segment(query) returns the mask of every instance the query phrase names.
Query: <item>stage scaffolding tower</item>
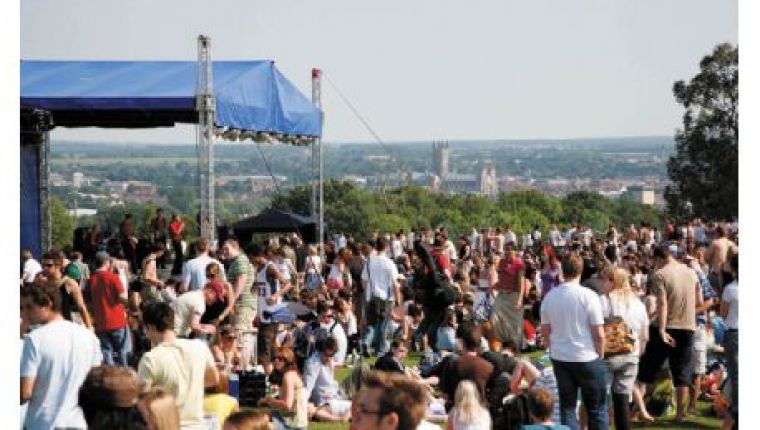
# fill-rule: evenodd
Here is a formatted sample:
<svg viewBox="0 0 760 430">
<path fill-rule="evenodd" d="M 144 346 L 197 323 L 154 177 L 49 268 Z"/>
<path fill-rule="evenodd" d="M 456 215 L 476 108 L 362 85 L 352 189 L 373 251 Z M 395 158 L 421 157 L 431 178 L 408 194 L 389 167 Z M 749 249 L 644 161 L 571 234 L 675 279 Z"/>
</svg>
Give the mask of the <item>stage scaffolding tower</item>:
<svg viewBox="0 0 760 430">
<path fill-rule="evenodd" d="M 214 191 L 215 185 L 213 146 L 215 119 L 215 98 L 213 92 L 212 63 L 210 52 L 210 40 L 209 36 L 199 35 L 198 40 L 198 76 L 196 92 L 196 106 L 199 116 L 197 131 L 198 171 L 200 210 L 200 229 L 201 237 L 206 238 L 213 247 L 215 244 L 215 195 Z"/>
</svg>

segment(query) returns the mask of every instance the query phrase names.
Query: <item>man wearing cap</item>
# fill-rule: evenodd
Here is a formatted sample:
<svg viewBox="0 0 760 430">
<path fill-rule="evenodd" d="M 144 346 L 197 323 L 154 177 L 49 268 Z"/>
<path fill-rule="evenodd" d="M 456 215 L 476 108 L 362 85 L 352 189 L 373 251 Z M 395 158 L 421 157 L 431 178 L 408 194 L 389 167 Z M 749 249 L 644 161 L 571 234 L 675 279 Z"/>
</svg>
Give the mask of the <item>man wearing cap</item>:
<svg viewBox="0 0 760 430">
<path fill-rule="evenodd" d="M 95 332 L 100 342 L 105 365 L 113 366 L 115 363 L 127 367 L 127 354 L 130 350 L 130 341 L 125 308 L 127 304 L 127 292 L 118 275 L 111 270 L 111 259 L 105 251 L 99 251 L 95 256 L 97 269 L 90 278 L 89 283 L 92 317 L 94 322 Z"/>
<path fill-rule="evenodd" d="M 175 321 L 174 328 L 177 336 L 185 338 L 192 337 L 191 335 L 201 335 L 205 334 L 212 335 L 216 332 L 216 326 L 209 324 L 201 324 L 200 320 L 206 309 L 206 306 L 214 303 L 222 297 L 224 293 L 224 287 L 221 281 L 217 280 L 210 281 L 200 290 L 186 292 L 179 297 L 173 304 L 175 312 Z"/>
</svg>

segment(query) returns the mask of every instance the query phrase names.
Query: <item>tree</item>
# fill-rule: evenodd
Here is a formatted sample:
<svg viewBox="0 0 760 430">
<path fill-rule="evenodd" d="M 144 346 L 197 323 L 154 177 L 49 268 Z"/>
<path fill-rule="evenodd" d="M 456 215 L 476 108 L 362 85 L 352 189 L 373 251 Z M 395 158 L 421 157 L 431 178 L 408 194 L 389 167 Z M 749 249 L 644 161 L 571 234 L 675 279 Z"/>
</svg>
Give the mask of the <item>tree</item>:
<svg viewBox="0 0 760 430">
<path fill-rule="evenodd" d="M 51 243 L 54 248 L 61 249 L 71 249 L 73 242 L 73 235 L 75 227 L 75 219 L 69 214 L 65 205 L 60 199 L 53 197 L 50 202 L 51 206 Z"/>
<path fill-rule="evenodd" d="M 717 46 L 711 54 L 704 57 L 700 63 L 700 71 L 688 84 L 681 80 L 674 84 L 673 90 L 676 100 L 686 108 L 683 118 L 683 128 L 676 132 L 676 153 L 668 161 L 668 174 L 672 182 L 666 189 L 665 196 L 670 214 L 679 217 L 695 215 L 713 219 L 728 219 L 738 214 L 738 48 L 726 43 Z"/>
</svg>

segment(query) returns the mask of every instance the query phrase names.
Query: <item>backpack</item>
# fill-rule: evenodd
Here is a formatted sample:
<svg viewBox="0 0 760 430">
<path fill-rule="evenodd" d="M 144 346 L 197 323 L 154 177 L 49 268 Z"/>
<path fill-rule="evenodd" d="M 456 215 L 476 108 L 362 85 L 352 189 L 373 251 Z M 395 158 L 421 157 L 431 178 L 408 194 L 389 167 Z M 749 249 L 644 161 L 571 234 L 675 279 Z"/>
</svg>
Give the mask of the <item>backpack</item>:
<svg viewBox="0 0 760 430">
<path fill-rule="evenodd" d="M 607 357 L 630 353 L 634 351 L 635 343 L 635 339 L 623 318 L 619 316 L 615 316 L 612 300 L 608 300 L 610 311 L 610 316 L 604 318 L 605 347 L 604 355 Z"/>
<path fill-rule="evenodd" d="M 531 423 L 528 407 L 527 395 L 523 394 L 521 394 L 514 396 L 509 396 L 502 405 L 502 413 L 500 414 L 502 418 L 502 423 L 498 430 L 518 430 L 523 426 Z M 495 425 L 493 429 L 498 429 Z"/>
</svg>

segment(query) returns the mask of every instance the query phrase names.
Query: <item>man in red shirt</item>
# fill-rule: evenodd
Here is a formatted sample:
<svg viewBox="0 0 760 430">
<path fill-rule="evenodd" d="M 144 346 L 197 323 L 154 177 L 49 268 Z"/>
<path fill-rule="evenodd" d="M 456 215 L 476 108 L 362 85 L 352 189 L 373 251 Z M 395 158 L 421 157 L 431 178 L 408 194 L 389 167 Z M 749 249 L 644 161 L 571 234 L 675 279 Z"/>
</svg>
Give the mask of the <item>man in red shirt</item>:
<svg viewBox="0 0 760 430">
<path fill-rule="evenodd" d="M 184 262 L 184 256 L 182 242 L 185 226 L 184 222 L 178 214 L 173 214 L 172 221 L 168 227 L 171 239 L 173 251 L 174 251 L 174 262 L 171 273 L 173 275 L 179 275 L 182 273 L 182 269 Z"/>
<path fill-rule="evenodd" d="M 91 275 L 89 285 L 91 300 L 92 316 L 94 321 L 95 333 L 100 341 L 104 365 L 116 365 L 127 366 L 127 355 L 131 350 L 131 346 L 125 308 L 127 301 L 127 292 L 119 278 L 111 269 L 111 260 L 109 255 L 103 251 L 96 253 L 96 262 L 98 269 Z"/>
</svg>

